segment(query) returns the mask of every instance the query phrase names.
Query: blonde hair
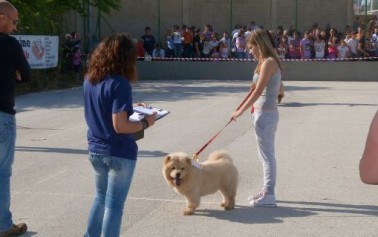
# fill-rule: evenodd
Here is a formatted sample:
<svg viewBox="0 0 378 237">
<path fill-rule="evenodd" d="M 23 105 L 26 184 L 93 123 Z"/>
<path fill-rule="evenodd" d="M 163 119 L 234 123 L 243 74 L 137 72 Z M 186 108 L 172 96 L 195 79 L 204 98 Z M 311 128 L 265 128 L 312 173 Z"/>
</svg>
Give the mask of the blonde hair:
<svg viewBox="0 0 378 237">
<path fill-rule="evenodd" d="M 250 33 L 247 39 L 247 44 L 252 44 L 257 46 L 260 52 L 259 58 L 258 60 L 258 64 L 255 70 L 255 73 L 259 73 L 261 65 L 265 59 L 269 58 L 273 58 L 276 62 L 279 68 L 282 70 L 282 68 L 276 52 L 273 47 L 270 39 L 267 31 L 262 29 L 256 29 Z"/>
</svg>

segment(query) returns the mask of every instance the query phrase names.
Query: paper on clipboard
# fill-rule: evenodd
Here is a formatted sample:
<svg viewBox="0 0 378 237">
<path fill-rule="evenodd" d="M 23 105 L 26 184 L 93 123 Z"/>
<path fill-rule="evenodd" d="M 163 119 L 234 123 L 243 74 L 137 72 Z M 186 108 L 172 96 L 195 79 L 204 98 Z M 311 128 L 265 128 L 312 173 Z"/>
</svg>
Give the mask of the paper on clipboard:
<svg viewBox="0 0 378 237">
<path fill-rule="evenodd" d="M 155 111 L 156 113 L 156 120 L 159 120 L 171 112 L 168 111 L 163 109 L 152 107 L 135 106 L 134 108 L 133 106 L 134 113 L 130 116 L 129 120 L 132 121 L 139 121 L 143 119 L 145 115 L 152 115 Z"/>
</svg>

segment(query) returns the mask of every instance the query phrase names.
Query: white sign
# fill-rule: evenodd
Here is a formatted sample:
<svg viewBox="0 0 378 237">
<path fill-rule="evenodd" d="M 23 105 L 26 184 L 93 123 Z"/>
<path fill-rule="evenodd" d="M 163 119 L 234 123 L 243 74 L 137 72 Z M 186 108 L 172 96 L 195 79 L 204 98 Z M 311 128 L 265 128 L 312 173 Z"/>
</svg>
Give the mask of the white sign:
<svg viewBox="0 0 378 237">
<path fill-rule="evenodd" d="M 59 40 L 58 36 L 52 36 L 18 35 L 12 35 L 17 39 L 21 45 L 24 51 L 25 56 L 27 59 L 31 68 L 34 69 L 41 69 L 57 67 L 58 62 L 58 58 Z"/>
</svg>

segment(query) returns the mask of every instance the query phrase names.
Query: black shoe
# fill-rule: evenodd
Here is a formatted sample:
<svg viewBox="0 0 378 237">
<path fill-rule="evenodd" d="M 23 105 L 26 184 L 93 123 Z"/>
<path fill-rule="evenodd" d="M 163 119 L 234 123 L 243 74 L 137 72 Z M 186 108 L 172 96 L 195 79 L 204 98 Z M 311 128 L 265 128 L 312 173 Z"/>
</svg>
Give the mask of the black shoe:
<svg viewBox="0 0 378 237">
<path fill-rule="evenodd" d="M 20 223 L 16 225 L 14 223 L 11 228 L 5 231 L 0 233 L 0 237 L 5 237 L 18 236 L 23 234 L 26 233 L 27 229 L 27 225 L 24 223 Z"/>
</svg>

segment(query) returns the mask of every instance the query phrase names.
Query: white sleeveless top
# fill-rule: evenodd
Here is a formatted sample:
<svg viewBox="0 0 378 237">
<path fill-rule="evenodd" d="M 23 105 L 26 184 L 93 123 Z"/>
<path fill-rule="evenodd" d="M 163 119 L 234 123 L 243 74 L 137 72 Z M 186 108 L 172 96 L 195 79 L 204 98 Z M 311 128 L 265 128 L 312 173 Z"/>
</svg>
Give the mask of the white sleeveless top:
<svg viewBox="0 0 378 237">
<path fill-rule="evenodd" d="M 281 81 L 281 70 L 278 68 L 276 72 L 269 80 L 261 95 L 254 104 L 253 106 L 255 110 L 277 110 L 277 99 L 279 92 Z M 256 84 L 259 78 L 259 74 L 255 73 L 253 77 L 253 83 Z"/>
</svg>

